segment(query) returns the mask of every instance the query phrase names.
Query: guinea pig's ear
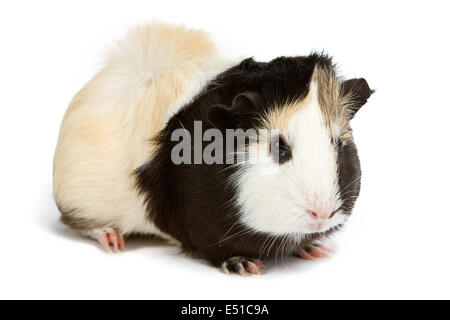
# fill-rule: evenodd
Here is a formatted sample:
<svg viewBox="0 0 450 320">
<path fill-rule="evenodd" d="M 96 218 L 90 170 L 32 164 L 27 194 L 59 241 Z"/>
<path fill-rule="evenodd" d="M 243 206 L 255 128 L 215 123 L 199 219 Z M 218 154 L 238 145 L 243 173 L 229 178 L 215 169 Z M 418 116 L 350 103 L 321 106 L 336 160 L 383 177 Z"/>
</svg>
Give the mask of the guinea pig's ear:
<svg viewBox="0 0 450 320">
<path fill-rule="evenodd" d="M 248 117 L 256 112 L 256 107 L 261 104 L 262 100 L 258 93 L 252 92 L 244 92 L 237 95 L 233 100 L 231 107 L 229 107 L 222 105 L 215 105 L 210 108 L 208 114 L 208 119 L 211 124 L 215 127 L 221 129 L 234 129 L 243 124 Z"/>
<path fill-rule="evenodd" d="M 351 117 L 352 118 L 362 106 L 366 103 L 368 99 L 375 91 L 370 88 L 367 82 L 364 78 L 360 78 L 356 79 L 352 79 L 344 81 L 341 86 L 343 96 L 344 95 L 351 94 L 352 98 L 352 104 L 350 108 L 352 112 Z"/>
<path fill-rule="evenodd" d="M 226 106 L 222 105 L 214 105 L 209 109 L 208 114 L 208 120 L 211 125 L 216 128 L 221 129 L 231 128 L 235 128 L 237 123 L 236 119 L 233 116 L 231 109 Z"/>
<path fill-rule="evenodd" d="M 247 91 L 239 94 L 233 99 L 233 101 L 231 109 L 233 113 L 242 115 L 249 114 L 255 112 L 256 107 L 262 104 L 262 99 L 260 95 L 258 93 L 254 92 Z"/>
</svg>

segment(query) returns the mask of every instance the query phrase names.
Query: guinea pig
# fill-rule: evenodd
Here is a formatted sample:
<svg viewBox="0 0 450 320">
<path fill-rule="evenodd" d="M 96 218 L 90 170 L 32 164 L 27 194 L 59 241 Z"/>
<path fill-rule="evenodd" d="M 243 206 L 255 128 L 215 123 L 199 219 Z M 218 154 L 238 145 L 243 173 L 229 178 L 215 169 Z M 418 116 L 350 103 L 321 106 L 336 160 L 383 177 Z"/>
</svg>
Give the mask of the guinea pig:
<svg viewBox="0 0 450 320">
<path fill-rule="evenodd" d="M 159 23 L 134 28 L 110 50 L 102 68 L 74 97 L 63 119 L 54 158 L 54 198 L 65 225 L 99 241 L 108 252 L 125 249 L 125 237 L 133 234 L 152 235 L 167 239 L 180 246 L 183 251 L 230 272 L 259 274 L 265 267 L 261 260 L 279 255 L 292 255 L 307 259 L 314 259 L 325 256 L 332 251 L 319 241 L 341 229 L 350 216 L 360 190 L 360 164 L 350 125 L 351 120 L 373 92 L 363 78 L 344 80 L 338 77 L 332 60 L 328 55 L 315 53 L 308 56 L 280 57 L 268 62 L 258 62 L 251 58 L 236 60 L 224 56 L 205 32 Z"/>
</svg>

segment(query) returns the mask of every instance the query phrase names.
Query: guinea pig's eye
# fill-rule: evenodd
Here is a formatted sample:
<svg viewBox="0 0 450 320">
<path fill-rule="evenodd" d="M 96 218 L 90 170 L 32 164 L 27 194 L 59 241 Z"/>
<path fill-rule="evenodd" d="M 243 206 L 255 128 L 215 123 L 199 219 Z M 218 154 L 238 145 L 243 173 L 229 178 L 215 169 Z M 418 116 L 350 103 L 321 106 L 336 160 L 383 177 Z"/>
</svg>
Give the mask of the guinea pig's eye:
<svg viewBox="0 0 450 320">
<path fill-rule="evenodd" d="M 289 147 L 285 139 L 282 135 L 277 135 L 272 138 L 270 146 L 270 152 L 279 163 L 280 164 L 282 164 L 287 161 L 291 158 L 291 152 Z"/>
<path fill-rule="evenodd" d="M 339 137 L 336 141 L 337 148 L 339 152 L 342 152 L 344 146 L 343 145 L 342 139 L 340 138 Z"/>
</svg>

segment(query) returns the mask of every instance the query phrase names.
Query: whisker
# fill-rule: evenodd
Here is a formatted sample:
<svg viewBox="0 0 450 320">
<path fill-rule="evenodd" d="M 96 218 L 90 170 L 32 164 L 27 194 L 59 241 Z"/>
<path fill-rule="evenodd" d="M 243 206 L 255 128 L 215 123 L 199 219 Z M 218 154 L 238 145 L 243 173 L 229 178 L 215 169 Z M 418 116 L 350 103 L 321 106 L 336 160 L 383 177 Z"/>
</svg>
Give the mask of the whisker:
<svg viewBox="0 0 450 320">
<path fill-rule="evenodd" d="M 224 242 L 223 241 L 223 240 L 228 234 L 232 229 L 238 222 L 239 221 L 236 221 L 220 239 L 216 242 L 213 246 L 217 245 Z"/>
<path fill-rule="evenodd" d="M 354 183 L 361 178 L 361 175 L 355 179 L 344 188 L 341 190 L 341 192 L 345 190 Z"/>
</svg>

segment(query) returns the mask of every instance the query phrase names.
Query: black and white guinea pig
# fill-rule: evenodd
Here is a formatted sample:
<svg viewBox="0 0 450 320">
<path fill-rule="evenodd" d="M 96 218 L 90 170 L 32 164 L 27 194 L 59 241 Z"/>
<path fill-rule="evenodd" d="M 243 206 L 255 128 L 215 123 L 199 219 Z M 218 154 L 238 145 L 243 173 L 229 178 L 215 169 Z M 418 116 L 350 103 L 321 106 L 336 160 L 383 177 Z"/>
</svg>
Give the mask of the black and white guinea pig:
<svg viewBox="0 0 450 320">
<path fill-rule="evenodd" d="M 97 240 L 109 251 L 124 249 L 124 236 L 135 234 L 156 235 L 179 244 L 183 251 L 204 259 L 227 272 L 258 273 L 265 268 L 260 259 L 278 255 L 295 255 L 308 259 L 325 256 L 330 250 L 317 241 L 340 229 L 349 217 L 360 189 L 360 165 L 349 122 L 373 92 L 364 79 L 340 80 L 330 57 L 320 54 L 298 57 L 280 57 L 268 62 L 258 62 L 251 58 L 238 61 L 226 58 L 205 32 L 159 23 L 152 23 L 134 29 L 110 51 L 102 69 L 73 98 L 62 123 L 54 159 L 54 197 L 65 225 Z M 251 141 L 247 136 L 243 146 L 236 145 L 232 150 L 218 148 L 211 154 L 217 161 L 210 163 L 197 159 L 214 139 L 205 137 L 211 128 L 226 135 L 229 130 L 243 133 L 251 129 L 266 132 Z M 174 153 L 182 138 L 174 139 L 174 133 L 182 130 L 193 152 L 182 150 L 179 154 L 184 162 L 174 161 Z M 254 149 L 263 161 L 249 161 Z M 196 144 L 195 134 L 200 134 L 200 144 Z M 238 155 L 244 155 L 244 161 L 235 161 Z M 237 141 L 239 133 L 231 139 Z"/>
</svg>

